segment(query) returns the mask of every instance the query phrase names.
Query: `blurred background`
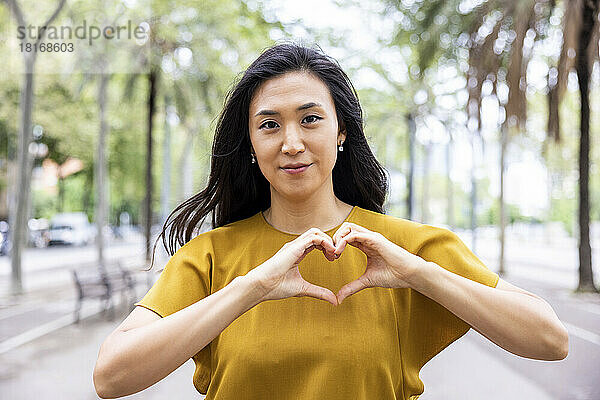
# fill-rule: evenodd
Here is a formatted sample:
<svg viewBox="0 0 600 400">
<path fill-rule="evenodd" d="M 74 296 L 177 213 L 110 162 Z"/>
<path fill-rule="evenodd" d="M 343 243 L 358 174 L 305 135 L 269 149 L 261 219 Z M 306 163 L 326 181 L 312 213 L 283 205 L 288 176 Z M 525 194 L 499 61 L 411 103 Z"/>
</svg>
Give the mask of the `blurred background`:
<svg viewBox="0 0 600 400">
<path fill-rule="evenodd" d="M 0 0 L 0 220 L 0 397 L 7 398 L 96 399 L 91 376 L 100 344 L 152 285 L 168 258 L 161 242 L 156 247 L 154 268 L 148 273 L 155 240 L 169 212 L 204 187 L 209 172 L 212 136 L 226 93 L 236 78 L 265 48 L 287 39 L 310 46 L 316 43 L 339 62 L 357 89 L 364 112 L 366 134 L 373 150 L 390 174 L 390 193 L 385 205 L 388 214 L 451 229 L 493 270 L 510 282 L 538 294 L 551 304 L 570 333 L 570 356 L 559 362 L 536 361 L 512 355 L 472 330 L 425 366 L 421 374 L 426 390 L 420 399 L 600 399 L 600 297 L 598 293 L 600 246 L 600 127 L 599 0 L 495 0 L 403 1 L 137 0 L 92 2 L 56 0 Z M 128 399 L 199 398 L 192 384 L 193 362 L 189 361 L 160 383 Z"/>
</svg>

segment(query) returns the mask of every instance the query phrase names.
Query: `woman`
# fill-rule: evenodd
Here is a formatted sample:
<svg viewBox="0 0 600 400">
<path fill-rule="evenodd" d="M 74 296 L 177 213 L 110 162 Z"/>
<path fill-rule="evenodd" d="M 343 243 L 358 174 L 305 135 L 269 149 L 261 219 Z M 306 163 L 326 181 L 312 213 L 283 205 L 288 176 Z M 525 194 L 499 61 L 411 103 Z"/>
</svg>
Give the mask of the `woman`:
<svg viewBox="0 0 600 400">
<path fill-rule="evenodd" d="M 209 399 L 416 399 L 425 389 L 419 377 L 420 367 L 472 327 L 502 348 L 521 356 L 545 360 L 562 360 L 568 353 L 568 334 L 550 306 L 544 300 L 503 280 L 486 268 L 451 231 L 385 215 L 382 208 L 387 188 L 386 174 L 369 149 L 363 130 L 361 109 L 354 87 L 336 62 L 319 51 L 291 44 L 280 44 L 266 50 L 255 60 L 229 94 L 216 131 L 208 187 L 179 206 L 168 219 L 161 235 L 172 256 L 155 284 L 126 319 L 102 344 L 94 373 L 95 388 L 101 397 L 118 397 L 141 391 L 164 378 L 190 358 L 195 361 L 194 386 Z M 214 229 L 191 238 L 194 230 L 210 211 Z"/>
</svg>

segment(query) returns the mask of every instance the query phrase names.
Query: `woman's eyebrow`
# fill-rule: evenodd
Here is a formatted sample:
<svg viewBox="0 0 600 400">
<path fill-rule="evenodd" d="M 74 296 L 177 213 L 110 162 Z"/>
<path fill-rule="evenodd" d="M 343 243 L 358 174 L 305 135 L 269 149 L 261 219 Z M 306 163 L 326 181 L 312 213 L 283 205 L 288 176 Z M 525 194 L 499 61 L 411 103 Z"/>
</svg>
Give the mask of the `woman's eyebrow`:
<svg viewBox="0 0 600 400">
<path fill-rule="evenodd" d="M 322 107 L 322 105 L 318 103 L 313 102 L 309 102 L 298 107 L 296 111 L 299 111 L 314 107 Z M 272 110 L 264 109 L 255 114 L 255 118 L 256 117 L 260 115 L 276 115 L 280 114 L 276 111 Z"/>
</svg>

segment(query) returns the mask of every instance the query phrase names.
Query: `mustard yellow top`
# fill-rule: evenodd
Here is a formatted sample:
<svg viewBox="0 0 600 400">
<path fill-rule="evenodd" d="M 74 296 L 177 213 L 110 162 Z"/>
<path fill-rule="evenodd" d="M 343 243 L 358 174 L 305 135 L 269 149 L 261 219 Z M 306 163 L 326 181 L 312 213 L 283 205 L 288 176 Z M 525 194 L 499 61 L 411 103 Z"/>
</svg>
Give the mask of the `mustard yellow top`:
<svg viewBox="0 0 600 400">
<path fill-rule="evenodd" d="M 377 288 L 365 289 L 346 299 L 337 307 L 325 301 L 309 297 L 295 297 L 261 303 L 236 319 L 207 346 L 193 357 L 196 366 L 193 382 L 197 390 L 210 399 L 329 399 L 417 399 L 425 388 L 418 374 L 423 365 L 471 328 L 468 324 L 434 301 L 412 289 Z M 181 247 L 169 260 L 157 281 L 137 305 L 150 309 L 163 317 L 176 312 L 221 289 L 237 276 L 245 274 L 271 257 L 287 242 L 299 236 L 282 232 L 271 226 L 260 212 L 253 216 L 200 234 Z M 454 233 L 448 230 L 378 213 L 355 206 L 345 220 L 378 232 L 405 249 L 452 272 L 494 288 L 500 277 L 487 268 Z M 346 283 L 359 277 L 365 271 L 366 257 L 358 248 L 347 246 L 339 259 L 329 262 L 319 250 L 309 253 L 299 264 L 301 275 L 308 281 L 336 292 Z M 326 232 L 332 237 L 339 226 Z"/>
</svg>

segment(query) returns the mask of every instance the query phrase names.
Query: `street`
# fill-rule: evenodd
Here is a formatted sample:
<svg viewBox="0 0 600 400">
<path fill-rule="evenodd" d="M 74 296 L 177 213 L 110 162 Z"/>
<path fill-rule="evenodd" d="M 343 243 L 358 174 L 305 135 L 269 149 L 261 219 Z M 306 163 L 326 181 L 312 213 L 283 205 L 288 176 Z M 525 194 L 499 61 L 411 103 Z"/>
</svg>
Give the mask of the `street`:
<svg viewBox="0 0 600 400">
<path fill-rule="evenodd" d="M 98 399 L 93 386 L 92 373 L 100 345 L 106 337 L 120 322 L 126 315 L 126 309 L 121 307 L 114 321 L 108 321 L 100 314 L 84 320 L 78 325 L 70 325 L 0 356 L 0 397 L 13 400 L 50 399 L 72 400 Z M 145 399 L 154 400 L 172 398 L 176 399 L 197 398 L 197 393 L 191 382 L 194 366 L 191 359 L 162 381 L 140 393 L 123 398 L 132 399 Z"/>
<path fill-rule="evenodd" d="M 23 287 L 26 292 L 45 290 L 53 286 L 60 287 L 67 283 L 72 283 L 71 268 L 93 265 L 97 259 L 97 253 L 94 245 L 80 246 L 73 246 L 57 245 L 44 248 L 27 248 L 23 253 L 22 261 L 23 279 Z M 116 240 L 108 243 L 105 252 L 106 260 L 121 260 L 127 263 L 136 262 L 141 263 L 145 254 L 142 236 L 135 236 L 125 240 Z M 7 300 L 5 294 L 9 293 L 11 268 L 9 256 L 0 257 L 0 307 Z M 162 247 L 157 246 L 156 256 L 165 256 L 161 251 Z"/>
<path fill-rule="evenodd" d="M 540 244 L 521 246 L 516 242 L 509 242 L 505 280 L 540 296 L 550 303 L 570 333 L 570 351 L 566 360 L 551 362 L 527 359 L 507 352 L 473 330 L 443 351 L 422 369 L 421 376 L 426 388 L 421 400 L 450 399 L 501 399 L 524 398 L 536 400 L 556 399 L 595 400 L 600 398 L 600 371 L 600 295 L 572 294 L 577 271 L 572 260 L 576 253 L 572 246 L 545 248 Z M 30 279 L 39 274 L 49 277 L 69 270 L 59 266 L 63 262 L 94 261 L 94 248 L 67 249 L 27 250 L 24 282 L 37 282 L 18 305 L 7 303 L 8 296 L 3 292 L 0 314 L 0 393 L 2 398 L 19 399 L 38 398 L 42 392 L 45 399 L 96 399 L 92 381 L 92 372 L 100 344 L 128 313 L 135 299 L 123 299 L 124 303 L 118 306 L 113 321 L 98 313 L 101 304 L 95 300 L 84 303 L 84 318 L 79 325 L 72 324 L 71 315 L 74 306 L 75 292 L 69 279 L 58 278 L 53 281 L 50 290 L 43 290 L 43 280 Z M 134 399 L 201 398 L 192 385 L 194 366 L 191 359 L 162 381 L 140 393 L 126 397 Z M 497 249 L 492 241 L 480 240 L 477 253 L 492 270 L 497 270 L 495 258 Z M 120 244 L 111 247 L 110 255 L 141 255 L 141 243 Z M 7 288 L 9 276 L 6 272 L 8 266 L 5 257 L 0 265 L 2 288 Z M 136 295 L 139 299 L 148 287 L 142 279 L 138 284 Z M 72 251 L 81 252 L 77 256 L 65 255 Z M 45 326 L 46 332 L 40 330 L 40 326 Z M 594 257 L 599 257 L 595 248 Z"/>
</svg>

